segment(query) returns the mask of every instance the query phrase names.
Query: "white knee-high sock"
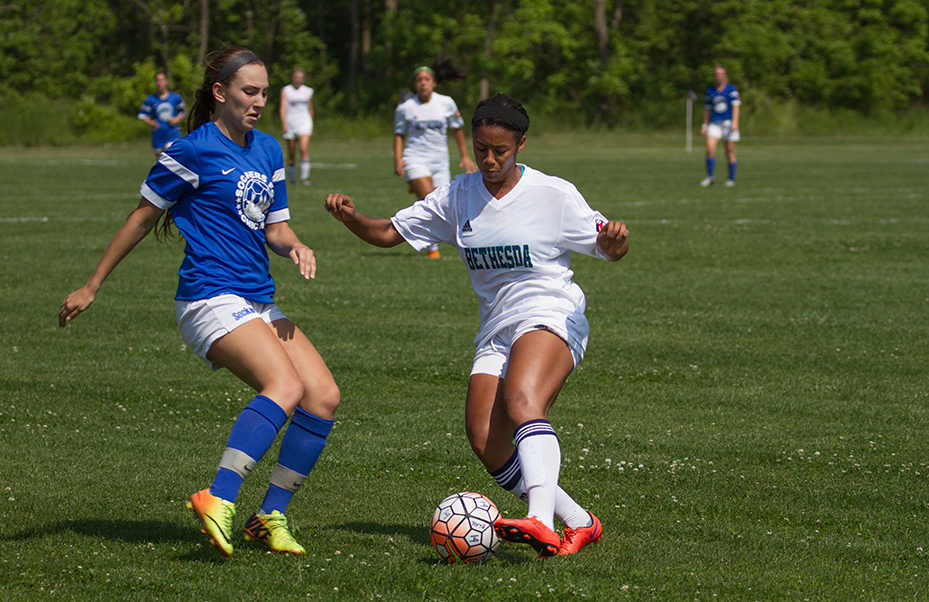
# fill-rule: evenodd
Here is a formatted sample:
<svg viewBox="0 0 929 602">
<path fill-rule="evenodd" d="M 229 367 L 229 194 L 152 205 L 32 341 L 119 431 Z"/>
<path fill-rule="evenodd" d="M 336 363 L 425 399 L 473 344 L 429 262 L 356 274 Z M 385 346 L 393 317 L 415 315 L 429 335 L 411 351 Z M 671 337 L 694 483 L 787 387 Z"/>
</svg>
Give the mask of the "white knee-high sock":
<svg viewBox="0 0 929 602">
<path fill-rule="evenodd" d="M 310 172 L 311 165 L 309 160 L 305 161 L 301 161 L 300 166 L 301 176 L 301 180 L 308 180 Z"/>
<path fill-rule="evenodd" d="M 533 516 L 554 531 L 554 511 L 561 461 L 560 446 L 555 432 L 548 421 L 540 419 L 527 422 L 516 429 L 515 438 L 529 506 L 526 516 Z"/>
<path fill-rule="evenodd" d="M 586 510 L 559 486 L 555 495 L 554 515 L 561 523 L 570 528 L 579 528 L 589 526 L 591 522 L 590 517 Z M 489 473 L 500 486 L 522 501 L 528 500 L 522 475 L 518 452 L 514 452 L 510 459 L 498 470 Z"/>
</svg>

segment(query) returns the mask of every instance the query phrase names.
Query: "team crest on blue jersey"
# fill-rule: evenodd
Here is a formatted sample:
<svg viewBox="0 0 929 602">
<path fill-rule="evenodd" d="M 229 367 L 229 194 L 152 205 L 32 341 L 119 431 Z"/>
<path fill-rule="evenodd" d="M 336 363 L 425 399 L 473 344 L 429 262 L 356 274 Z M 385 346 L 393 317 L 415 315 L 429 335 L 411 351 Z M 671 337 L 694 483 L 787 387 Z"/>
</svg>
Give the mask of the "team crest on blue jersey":
<svg viewBox="0 0 929 602">
<path fill-rule="evenodd" d="M 170 119 L 174 117 L 174 107 L 169 103 L 159 103 L 156 107 L 155 111 L 159 121 L 166 122 Z"/>
<path fill-rule="evenodd" d="M 241 221 L 254 230 L 264 229 L 265 219 L 274 198 L 274 190 L 267 175 L 254 171 L 246 171 L 240 178 L 236 189 L 237 209 Z"/>
</svg>

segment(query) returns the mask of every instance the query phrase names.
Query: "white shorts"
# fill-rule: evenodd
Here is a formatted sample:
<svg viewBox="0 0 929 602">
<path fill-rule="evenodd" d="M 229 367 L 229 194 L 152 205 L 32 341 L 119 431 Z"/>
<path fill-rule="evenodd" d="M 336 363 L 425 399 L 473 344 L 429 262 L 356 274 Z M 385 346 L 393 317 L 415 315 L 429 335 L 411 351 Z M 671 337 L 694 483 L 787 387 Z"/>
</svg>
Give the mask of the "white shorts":
<svg viewBox="0 0 929 602">
<path fill-rule="evenodd" d="M 720 121 L 712 122 L 708 125 L 706 133 L 707 137 L 736 142 L 740 140 L 739 130 L 731 130 L 731 120 L 726 120 L 724 121 Z"/>
<path fill-rule="evenodd" d="M 517 339 L 523 335 L 536 330 L 546 330 L 556 335 L 567 343 L 573 358 L 575 367 L 582 361 L 586 347 L 589 329 L 586 319 L 582 323 L 572 322 L 567 323 L 571 328 L 570 332 L 565 329 L 565 323 L 557 324 L 555 320 L 548 318 L 530 319 L 505 327 L 492 337 L 488 342 L 477 349 L 472 368 L 471 375 L 478 374 L 487 374 L 501 378 L 505 378 L 509 356 L 513 345 Z"/>
<path fill-rule="evenodd" d="M 288 123 L 288 131 L 282 135 L 285 140 L 294 140 L 301 136 L 311 136 L 313 132 L 313 122 L 309 119 L 296 125 Z"/>
<path fill-rule="evenodd" d="M 261 318 L 266 324 L 281 319 L 287 319 L 274 303 L 254 303 L 234 294 L 225 294 L 213 298 L 194 301 L 176 301 L 176 314 L 178 326 L 182 336 L 189 348 L 215 370 L 223 367 L 211 361 L 206 356 L 211 346 L 216 340 L 249 321 Z"/>
<path fill-rule="evenodd" d="M 410 164 L 405 162 L 404 169 L 404 180 L 407 182 L 426 177 L 431 177 L 434 187 L 438 188 L 450 181 L 450 170 L 446 161 L 443 165 L 429 165 L 418 163 Z"/>
</svg>

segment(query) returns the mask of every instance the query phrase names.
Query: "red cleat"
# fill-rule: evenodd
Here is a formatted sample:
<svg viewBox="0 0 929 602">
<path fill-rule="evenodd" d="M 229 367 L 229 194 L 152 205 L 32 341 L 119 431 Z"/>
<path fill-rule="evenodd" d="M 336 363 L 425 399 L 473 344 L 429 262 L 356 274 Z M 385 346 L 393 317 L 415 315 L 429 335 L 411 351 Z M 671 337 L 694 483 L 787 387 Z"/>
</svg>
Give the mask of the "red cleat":
<svg viewBox="0 0 929 602">
<path fill-rule="evenodd" d="M 584 546 L 598 542 L 602 535 L 602 525 L 598 518 L 588 511 L 592 521 L 591 527 L 570 528 L 566 527 L 563 531 L 559 554 L 569 554 L 576 553 L 581 550 Z"/>
<path fill-rule="evenodd" d="M 526 543 L 533 547 L 538 553 L 540 557 L 550 557 L 558 554 L 561 542 L 557 534 L 545 525 L 534 516 L 523 519 L 498 519 L 494 524 L 495 531 L 499 539 L 512 543 Z"/>
</svg>

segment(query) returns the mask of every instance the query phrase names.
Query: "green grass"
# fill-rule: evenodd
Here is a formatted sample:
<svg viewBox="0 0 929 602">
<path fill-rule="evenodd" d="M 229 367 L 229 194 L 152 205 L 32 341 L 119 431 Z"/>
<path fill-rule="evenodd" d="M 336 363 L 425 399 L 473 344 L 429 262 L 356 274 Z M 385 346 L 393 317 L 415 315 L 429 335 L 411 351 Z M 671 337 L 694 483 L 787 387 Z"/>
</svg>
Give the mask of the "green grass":
<svg viewBox="0 0 929 602">
<path fill-rule="evenodd" d="M 239 539 L 234 557 L 223 560 L 205 543 L 183 501 L 211 480 L 232 421 L 252 394 L 228 372 L 213 373 L 183 347 L 174 322 L 172 295 L 183 246 L 146 240 L 112 275 L 92 308 L 63 331 L 55 323 L 60 300 L 86 280 L 109 239 L 138 200 L 138 189 L 153 160 L 145 145 L 111 148 L 0 150 L 0 598 L 23 600 L 569 600 L 925 600 L 929 594 L 929 394 L 926 387 L 929 370 L 929 147 L 924 139 L 769 139 L 740 143 L 738 187 L 701 189 L 702 157 L 671 138 L 590 135 L 530 137 L 524 161 L 575 183 L 594 207 L 629 224 L 631 251 L 619 265 L 575 256 L 576 279 L 587 293 L 591 340 L 586 359 L 565 386 L 552 415 L 563 449 L 562 485 L 605 523 L 603 543 L 574 556 L 540 561 L 525 547 L 508 547 L 481 566 L 444 566 L 428 544 L 427 523 L 435 504 L 453 491 L 476 490 L 491 496 L 505 514 L 520 514 L 521 504 L 496 487 L 470 452 L 463 431 L 463 402 L 478 311 L 462 264 L 447 246 L 440 261 L 428 261 L 405 246 L 387 250 L 365 246 L 323 211 L 324 193 L 348 192 L 365 213 L 387 217 L 412 199 L 391 172 L 390 140 L 313 145 L 313 187 L 291 190 L 292 226 L 319 256 L 318 279 L 306 284 L 283 258 L 272 259 L 280 306 L 321 349 L 344 395 L 327 451 L 289 510 L 309 553 L 303 558 L 273 556 Z M 250 513 L 263 495 L 276 453 L 274 448 L 242 488 L 240 514 Z"/>
</svg>

